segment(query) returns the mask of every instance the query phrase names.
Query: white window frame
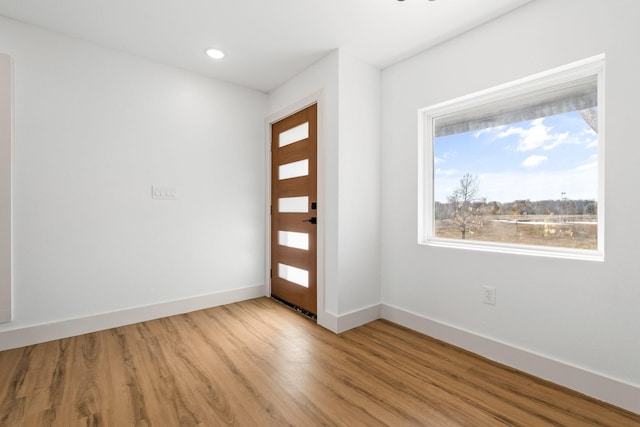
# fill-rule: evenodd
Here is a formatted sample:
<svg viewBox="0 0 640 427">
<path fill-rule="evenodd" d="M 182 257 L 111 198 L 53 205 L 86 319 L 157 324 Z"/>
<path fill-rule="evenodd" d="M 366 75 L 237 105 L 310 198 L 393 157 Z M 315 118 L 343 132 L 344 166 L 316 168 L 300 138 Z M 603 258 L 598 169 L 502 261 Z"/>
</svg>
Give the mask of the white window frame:
<svg viewBox="0 0 640 427">
<path fill-rule="evenodd" d="M 418 186 L 418 243 L 423 245 L 505 253 L 600 261 L 604 261 L 604 235 L 605 213 L 604 176 L 605 154 L 605 123 L 604 84 L 605 56 L 602 54 L 508 83 L 424 108 L 418 110 L 418 131 L 419 137 L 418 160 L 419 181 Z M 598 150 L 597 249 L 593 250 L 559 247 L 513 244 L 468 240 L 439 238 L 435 236 L 434 187 L 434 120 L 439 117 L 494 102 L 582 79 L 590 76 L 597 76 L 598 128 Z"/>
</svg>

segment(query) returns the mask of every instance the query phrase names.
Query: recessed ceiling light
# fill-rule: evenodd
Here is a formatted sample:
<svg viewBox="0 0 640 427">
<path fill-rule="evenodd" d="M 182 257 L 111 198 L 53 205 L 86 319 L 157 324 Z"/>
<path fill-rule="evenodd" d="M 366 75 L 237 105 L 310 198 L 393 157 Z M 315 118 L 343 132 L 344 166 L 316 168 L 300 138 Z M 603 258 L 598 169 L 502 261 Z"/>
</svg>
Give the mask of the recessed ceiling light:
<svg viewBox="0 0 640 427">
<path fill-rule="evenodd" d="M 212 58 L 217 59 L 221 59 L 225 56 L 223 52 L 217 49 L 207 49 L 206 52 L 207 55 Z"/>
</svg>

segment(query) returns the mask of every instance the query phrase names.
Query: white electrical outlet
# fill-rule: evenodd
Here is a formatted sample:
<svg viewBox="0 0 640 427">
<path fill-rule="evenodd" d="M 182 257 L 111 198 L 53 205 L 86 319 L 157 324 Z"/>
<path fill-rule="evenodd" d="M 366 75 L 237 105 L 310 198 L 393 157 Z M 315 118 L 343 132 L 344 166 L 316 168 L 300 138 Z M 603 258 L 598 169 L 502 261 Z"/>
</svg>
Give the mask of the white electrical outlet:
<svg viewBox="0 0 640 427">
<path fill-rule="evenodd" d="M 177 200 L 177 188 L 172 186 L 152 186 L 152 199 Z"/>
<path fill-rule="evenodd" d="M 483 286 L 483 303 L 491 305 L 495 305 L 496 303 L 496 289 L 495 287 L 487 286 Z"/>
</svg>

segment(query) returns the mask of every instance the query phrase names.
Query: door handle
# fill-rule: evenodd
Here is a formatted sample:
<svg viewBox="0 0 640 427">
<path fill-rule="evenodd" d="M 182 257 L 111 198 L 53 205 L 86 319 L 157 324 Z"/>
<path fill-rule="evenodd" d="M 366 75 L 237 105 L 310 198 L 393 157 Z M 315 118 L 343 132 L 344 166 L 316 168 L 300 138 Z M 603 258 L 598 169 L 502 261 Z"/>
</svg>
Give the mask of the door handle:
<svg viewBox="0 0 640 427">
<path fill-rule="evenodd" d="M 317 219 L 316 217 L 312 217 L 309 219 L 301 221 L 304 222 L 308 222 L 312 224 L 317 224 Z"/>
</svg>

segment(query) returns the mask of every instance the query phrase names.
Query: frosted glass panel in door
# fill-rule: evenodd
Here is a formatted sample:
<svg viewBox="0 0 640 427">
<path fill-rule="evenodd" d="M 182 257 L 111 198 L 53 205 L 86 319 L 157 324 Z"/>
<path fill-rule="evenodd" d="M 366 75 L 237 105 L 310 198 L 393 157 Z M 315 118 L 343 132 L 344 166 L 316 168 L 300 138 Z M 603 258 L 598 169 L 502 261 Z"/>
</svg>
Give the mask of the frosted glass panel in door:
<svg viewBox="0 0 640 427">
<path fill-rule="evenodd" d="M 309 250 L 309 234 L 307 233 L 296 232 L 286 231 L 279 231 L 278 241 L 280 245 L 298 249 Z"/>
<path fill-rule="evenodd" d="M 302 269 L 291 266 L 284 264 L 278 264 L 278 273 L 279 277 L 288 281 L 299 285 L 305 287 L 309 287 L 309 274 L 307 270 Z"/>
<path fill-rule="evenodd" d="M 279 198 L 279 205 L 278 212 L 283 213 L 307 213 L 308 211 L 309 199 L 307 195 L 299 197 Z"/>
<path fill-rule="evenodd" d="M 290 144 L 300 141 L 309 137 L 309 124 L 310 123 L 306 122 L 302 124 L 287 130 L 279 134 L 279 147 L 283 147 Z"/>
<path fill-rule="evenodd" d="M 300 161 L 285 164 L 279 166 L 279 179 L 281 180 L 303 176 L 307 176 L 309 172 L 309 160 L 305 159 Z"/>
</svg>

